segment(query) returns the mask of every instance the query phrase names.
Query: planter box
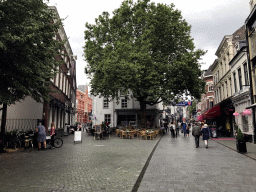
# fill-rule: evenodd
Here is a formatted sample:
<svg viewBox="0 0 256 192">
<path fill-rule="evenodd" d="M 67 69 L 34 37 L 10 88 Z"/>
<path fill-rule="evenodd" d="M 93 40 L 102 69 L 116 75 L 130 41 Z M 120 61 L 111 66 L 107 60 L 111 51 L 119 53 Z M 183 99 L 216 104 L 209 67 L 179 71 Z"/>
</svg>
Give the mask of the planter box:
<svg viewBox="0 0 256 192">
<path fill-rule="evenodd" d="M 237 151 L 241 153 L 247 153 L 247 151 L 246 142 L 245 141 L 241 142 L 236 141 L 238 142 L 236 142 Z"/>
</svg>

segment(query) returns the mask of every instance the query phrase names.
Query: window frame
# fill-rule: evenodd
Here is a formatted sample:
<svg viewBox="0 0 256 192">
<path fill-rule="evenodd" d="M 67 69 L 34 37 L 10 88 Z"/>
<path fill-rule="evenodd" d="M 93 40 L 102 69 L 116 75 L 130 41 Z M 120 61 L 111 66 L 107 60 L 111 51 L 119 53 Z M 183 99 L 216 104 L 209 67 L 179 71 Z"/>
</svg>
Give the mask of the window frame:
<svg viewBox="0 0 256 192">
<path fill-rule="evenodd" d="M 237 91 L 237 87 L 236 76 L 236 72 L 233 72 L 233 76 L 234 88 L 235 94 Z"/>
<path fill-rule="evenodd" d="M 107 123 L 111 124 L 111 114 L 104 114 L 104 122 L 106 123 L 109 122 Z M 109 121 L 108 122 L 108 120 L 109 120 Z"/>
<path fill-rule="evenodd" d="M 248 72 L 247 62 L 246 62 L 243 64 L 244 74 L 245 85 L 249 85 L 249 81 Z"/>
<path fill-rule="evenodd" d="M 128 106 L 128 100 L 126 99 L 121 99 L 121 108 L 127 108 Z"/>
<path fill-rule="evenodd" d="M 104 98 L 103 101 L 103 107 L 104 109 L 108 109 L 109 107 L 109 102 L 107 98 Z"/>
<path fill-rule="evenodd" d="M 240 90 L 242 90 L 242 86 L 243 88 L 242 83 L 242 73 L 241 68 L 238 68 L 237 73 L 238 71 L 238 77 Z"/>
</svg>

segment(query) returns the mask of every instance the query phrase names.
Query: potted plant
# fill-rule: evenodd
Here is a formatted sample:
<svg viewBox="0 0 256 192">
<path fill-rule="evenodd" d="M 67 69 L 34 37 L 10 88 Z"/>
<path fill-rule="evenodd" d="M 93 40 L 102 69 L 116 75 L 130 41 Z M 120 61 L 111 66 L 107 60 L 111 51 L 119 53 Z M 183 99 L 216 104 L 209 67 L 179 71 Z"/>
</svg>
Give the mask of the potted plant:
<svg viewBox="0 0 256 192">
<path fill-rule="evenodd" d="M 245 153 L 247 152 L 246 143 L 244 139 L 244 137 L 242 132 L 238 127 L 236 135 L 236 143 L 237 151 L 241 153 Z"/>
</svg>

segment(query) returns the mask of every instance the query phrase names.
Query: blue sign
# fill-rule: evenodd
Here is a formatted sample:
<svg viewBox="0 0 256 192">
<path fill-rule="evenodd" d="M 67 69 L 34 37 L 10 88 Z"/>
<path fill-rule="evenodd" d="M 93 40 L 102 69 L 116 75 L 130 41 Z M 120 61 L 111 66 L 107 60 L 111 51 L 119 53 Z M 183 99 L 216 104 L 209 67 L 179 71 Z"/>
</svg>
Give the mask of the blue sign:
<svg viewBox="0 0 256 192">
<path fill-rule="evenodd" d="M 192 106 L 192 102 L 190 101 L 185 101 L 181 102 L 175 105 L 178 106 Z"/>
</svg>

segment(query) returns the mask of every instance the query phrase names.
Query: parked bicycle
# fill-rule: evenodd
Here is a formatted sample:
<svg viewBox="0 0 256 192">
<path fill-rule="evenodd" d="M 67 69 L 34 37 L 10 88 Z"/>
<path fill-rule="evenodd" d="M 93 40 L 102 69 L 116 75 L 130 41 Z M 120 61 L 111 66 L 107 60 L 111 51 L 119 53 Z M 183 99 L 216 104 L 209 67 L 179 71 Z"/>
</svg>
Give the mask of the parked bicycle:
<svg viewBox="0 0 256 192">
<path fill-rule="evenodd" d="M 63 144 L 63 140 L 60 138 L 55 138 L 53 142 L 53 144 L 52 146 L 51 136 L 46 136 L 46 148 L 51 148 L 51 149 L 55 147 L 56 148 L 60 148 Z"/>
<path fill-rule="evenodd" d="M 10 140 L 7 141 L 5 147 L 3 148 L 13 149 L 17 149 L 21 148 L 22 144 L 22 139 L 21 137 L 22 133 L 20 132 L 18 132 L 16 133 L 12 136 Z"/>
<path fill-rule="evenodd" d="M 23 146 L 25 151 L 31 151 L 34 147 L 33 143 L 34 137 L 34 133 L 35 132 L 31 131 L 27 133 L 25 133 L 23 142 Z"/>
</svg>

